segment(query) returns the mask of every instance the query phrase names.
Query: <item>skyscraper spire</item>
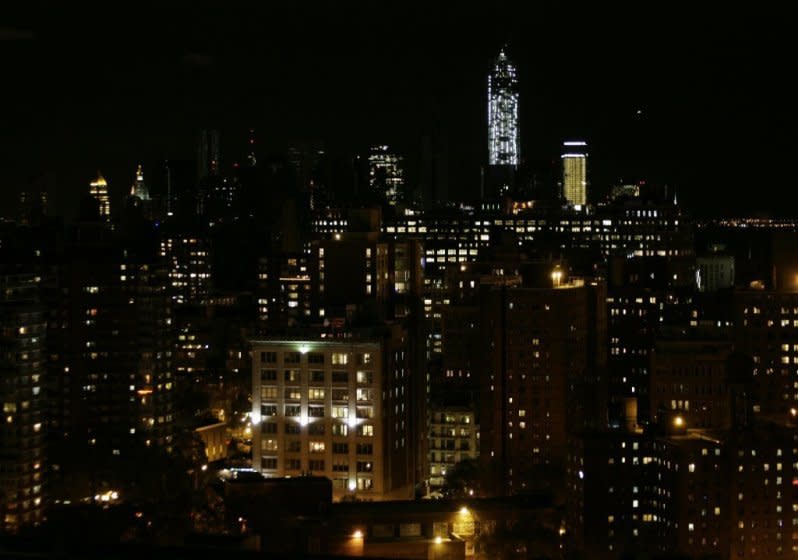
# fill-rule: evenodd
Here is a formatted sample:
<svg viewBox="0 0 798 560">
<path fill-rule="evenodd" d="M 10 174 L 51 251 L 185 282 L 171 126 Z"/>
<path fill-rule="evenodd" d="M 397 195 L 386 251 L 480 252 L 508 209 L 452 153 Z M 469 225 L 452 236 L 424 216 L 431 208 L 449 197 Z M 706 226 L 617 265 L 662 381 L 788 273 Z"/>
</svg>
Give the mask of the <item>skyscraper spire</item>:
<svg viewBox="0 0 798 560">
<path fill-rule="evenodd" d="M 136 180 L 131 190 L 131 194 L 138 197 L 142 200 L 149 200 L 149 192 L 147 187 L 144 181 L 144 176 L 141 163 L 137 166 L 136 176 Z"/>
<path fill-rule="evenodd" d="M 493 68 L 488 77 L 488 120 L 489 164 L 517 166 L 520 162 L 520 144 L 518 124 L 518 87 L 515 67 L 508 58 L 504 46 L 500 51 Z"/>
</svg>

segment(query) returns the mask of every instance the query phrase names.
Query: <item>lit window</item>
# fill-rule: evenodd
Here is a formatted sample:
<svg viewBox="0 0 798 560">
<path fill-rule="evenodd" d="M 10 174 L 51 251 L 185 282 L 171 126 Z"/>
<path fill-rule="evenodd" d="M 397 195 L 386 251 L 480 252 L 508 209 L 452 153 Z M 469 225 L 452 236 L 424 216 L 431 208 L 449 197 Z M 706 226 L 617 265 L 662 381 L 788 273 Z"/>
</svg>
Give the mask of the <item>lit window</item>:
<svg viewBox="0 0 798 560">
<path fill-rule="evenodd" d="M 348 364 L 348 359 L 349 357 L 347 353 L 333 353 L 331 358 L 333 365 L 344 365 Z"/>
</svg>

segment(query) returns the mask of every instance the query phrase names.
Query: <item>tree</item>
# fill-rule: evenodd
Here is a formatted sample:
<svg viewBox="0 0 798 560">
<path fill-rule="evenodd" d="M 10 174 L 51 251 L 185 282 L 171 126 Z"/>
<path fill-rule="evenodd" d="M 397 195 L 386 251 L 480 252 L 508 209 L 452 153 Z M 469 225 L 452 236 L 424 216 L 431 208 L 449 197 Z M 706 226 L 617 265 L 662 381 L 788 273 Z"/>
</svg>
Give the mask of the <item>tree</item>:
<svg viewBox="0 0 798 560">
<path fill-rule="evenodd" d="M 469 495 L 469 491 L 473 490 L 475 495 L 479 494 L 481 474 L 477 460 L 473 459 L 466 459 L 455 464 L 452 468 L 447 471 L 444 486 L 444 493 L 449 497 L 465 497 Z"/>
</svg>

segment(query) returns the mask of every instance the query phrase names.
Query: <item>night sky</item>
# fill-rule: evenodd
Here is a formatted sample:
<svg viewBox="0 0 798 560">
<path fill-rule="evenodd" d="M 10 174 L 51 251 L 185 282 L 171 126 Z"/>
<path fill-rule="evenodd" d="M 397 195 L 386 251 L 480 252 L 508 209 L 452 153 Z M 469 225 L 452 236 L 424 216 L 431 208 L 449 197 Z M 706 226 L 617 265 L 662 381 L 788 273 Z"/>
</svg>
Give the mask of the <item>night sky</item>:
<svg viewBox="0 0 798 560">
<path fill-rule="evenodd" d="M 673 186 L 685 204 L 699 213 L 791 212 L 798 199 L 793 167 L 796 153 L 793 18 L 777 4 L 754 3 L 742 10 L 726 2 L 697 12 L 694 3 L 557 3 L 531 3 L 293 2 L 201 2 L 26 3 L 0 15 L 0 105 L 4 112 L 0 128 L 0 202 L 7 209 L 18 190 L 38 181 L 48 185 L 55 210 L 69 210 L 99 167 L 118 192 L 130 188 L 136 163 L 152 166 L 164 158 L 193 158 L 197 129 L 214 126 L 221 130 L 223 166 L 242 160 L 247 128 L 255 127 L 262 156 L 295 144 L 321 143 L 334 154 L 360 150 L 373 143 L 390 143 L 414 159 L 426 134 L 440 138 L 448 146 L 450 195 L 474 192 L 486 153 L 486 75 L 492 59 L 505 41 L 518 68 L 521 86 L 522 157 L 533 167 L 542 169 L 556 162 L 559 143 L 567 137 L 587 139 L 591 146 L 590 175 L 599 191 L 620 180 L 644 179 Z"/>
</svg>

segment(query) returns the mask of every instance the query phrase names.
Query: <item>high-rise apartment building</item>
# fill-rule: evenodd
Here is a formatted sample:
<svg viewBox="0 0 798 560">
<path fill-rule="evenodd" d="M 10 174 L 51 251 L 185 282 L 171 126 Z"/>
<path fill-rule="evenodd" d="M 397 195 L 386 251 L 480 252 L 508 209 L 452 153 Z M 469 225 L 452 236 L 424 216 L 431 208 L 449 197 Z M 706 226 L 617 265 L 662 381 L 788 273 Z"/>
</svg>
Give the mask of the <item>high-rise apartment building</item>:
<svg viewBox="0 0 798 560">
<path fill-rule="evenodd" d="M 479 456 L 479 428 L 476 423 L 474 411 L 468 407 L 448 406 L 430 406 L 429 454 L 429 485 L 431 489 L 442 487 L 445 483 L 447 475 L 459 462 L 467 460 L 477 460 Z"/>
<path fill-rule="evenodd" d="M 564 467 L 568 434 L 581 429 L 592 421 L 600 422 L 599 400 L 604 399 L 598 382 L 606 365 L 604 303 L 605 293 L 604 284 L 567 279 L 565 269 L 551 268 L 551 279 L 548 287 L 496 287 L 485 294 L 481 303 L 481 326 L 485 360 L 480 373 L 481 385 L 480 404 L 481 459 L 491 481 L 492 493 L 513 493 L 527 491 L 539 478 L 541 472 Z"/>
<path fill-rule="evenodd" d="M 692 429 L 683 415 L 675 414 L 666 418 L 664 424 L 642 429 L 583 434 L 572 441 L 567 468 L 568 492 L 566 532 L 566 548 L 577 556 L 611 560 L 655 553 L 665 557 L 706 558 L 793 558 L 798 550 L 798 537 L 791 529 L 798 524 L 796 509 L 796 428 L 788 421 L 772 419 L 752 425 L 740 425 L 731 430 Z"/>
<path fill-rule="evenodd" d="M 26 526 L 38 525 L 45 520 L 44 483 L 45 464 L 44 437 L 45 429 L 44 354 L 46 323 L 44 309 L 39 305 L 38 291 L 40 278 L 35 275 L 0 269 L 0 398 L 3 414 L 0 426 L 0 531 L 15 532 Z"/>
<path fill-rule="evenodd" d="M 735 349 L 752 357 L 753 362 L 754 414 L 784 414 L 798 407 L 798 293 L 752 289 L 735 291 L 733 304 L 734 308 Z"/>
<path fill-rule="evenodd" d="M 50 295 L 48 330 L 49 369 L 51 401 L 49 427 L 55 441 L 64 445 L 62 459 L 66 461 L 74 458 L 67 442 L 74 441 L 73 446 L 93 446 L 121 456 L 132 444 L 157 445 L 169 450 L 172 444 L 174 375 L 172 370 L 174 345 L 172 318 L 165 267 L 160 264 L 154 248 L 105 238 L 98 230 L 99 237 L 92 238 L 92 231 L 87 227 L 66 249 L 64 263 L 58 267 L 55 290 Z"/>
<path fill-rule="evenodd" d="M 258 331 L 263 334 L 271 327 L 294 327 L 310 322 L 312 312 L 311 301 L 311 278 L 308 268 L 308 260 L 305 254 L 297 253 L 285 254 L 281 253 L 260 258 L 258 263 L 257 320 Z"/>
<path fill-rule="evenodd" d="M 165 261 L 168 272 L 171 296 L 174 303 L 179 305 L 188 304 L 207 304 L 210 295 L 212 266 L 211 257 L 211 247 L 209 239 L 204 234 L 185 231 L 171 231 L 165 232 L 160 242 L 160 256 Z"/>
<path fill-rule="evenodd" d="M 690 340 L 685 337 L 673 340 L 657 340 L 651 358 L 650 384 L 649 397 L 650 409 L 649 418 L 653 420 L 661 414 L 679 413 L 690 427 L 709 429 L 727 429 L 731 427 L 733 413 L 729 396 L 731 378 L 730 359 L 733 347 L 729 341 L 696 338 Z"/>
<path fill-rule="evenodd" d="M 417 442 L 424 437 L 421 421 L 423 417 L 423 401 L 413 396 L 417 390 L 418 372 L 414 371 L 407 347 L 406 331 L 397 326 L 378 329 L 370 329 L 347 338 L 329 338 L 321 332 L 290 340 L 273 338 L 252 341 L 253 358 L 252 377 L 253 467 L 267 476 L 298 476 L 304 474 L 322 475 L 332 479 L 334 499 L 356 498 L 365 500 L 412 499 L 423 461 L 417 454 Z"/>
</svg>

